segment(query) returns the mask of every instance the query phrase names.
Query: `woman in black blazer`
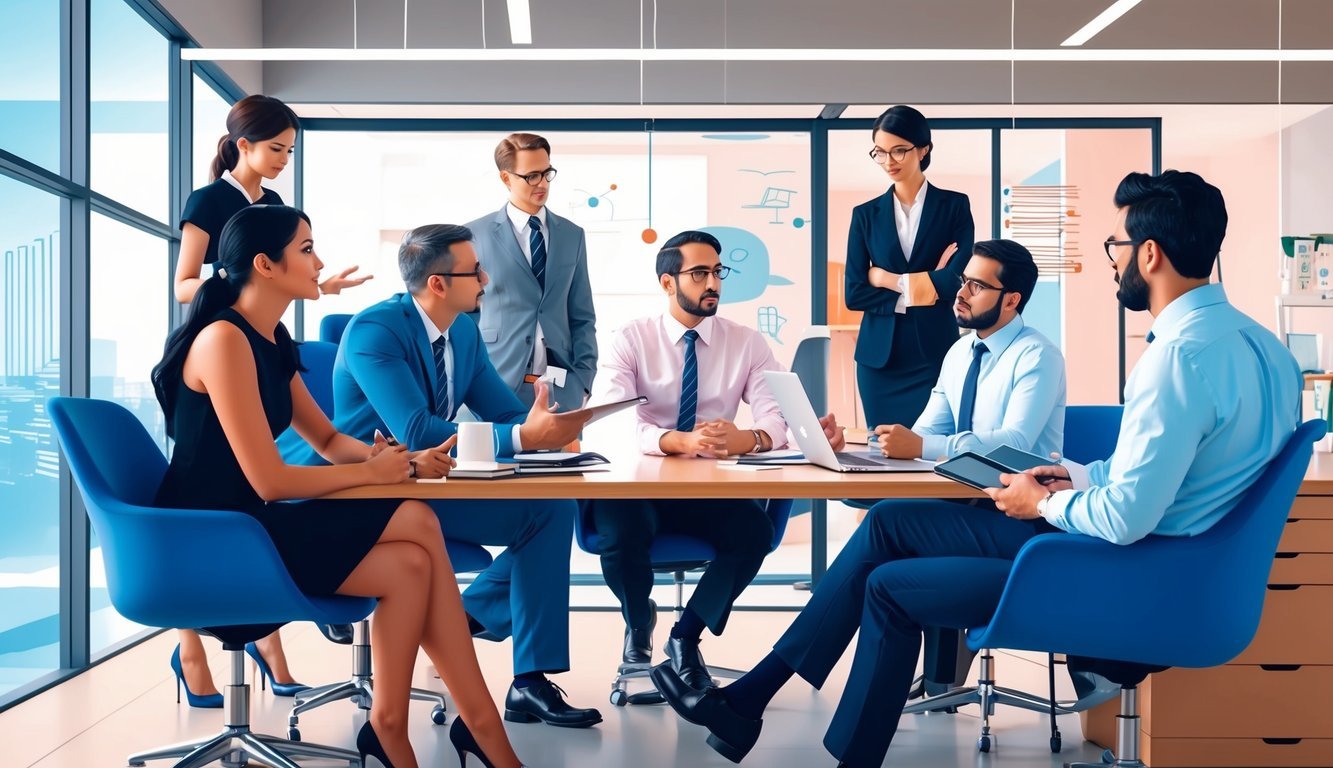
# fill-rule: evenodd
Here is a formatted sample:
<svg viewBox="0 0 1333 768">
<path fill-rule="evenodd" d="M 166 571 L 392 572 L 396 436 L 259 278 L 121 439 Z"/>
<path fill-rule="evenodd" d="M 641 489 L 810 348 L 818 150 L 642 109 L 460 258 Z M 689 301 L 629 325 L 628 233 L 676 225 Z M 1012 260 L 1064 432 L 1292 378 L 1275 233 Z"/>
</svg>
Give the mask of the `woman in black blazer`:
<svg viewBox="0 0 1333 768">
<path fill-rule="evenodd" d="M 920 112 L 908 106 L 893 106 L 878 117 L 873 125 L 871 158 L 883 168 L 893 182 L 886 193 L 854 208 L 849 236 L 845 275 L 846 307 L 863 313 L 855 354 L 859 390 L 869 429 L 885 424 L 912 425 L 924 409 L 946 353 L 959 334 L 951 308 L 974 243 L 974 225 L 967 195 L 927 184 L 923 172 L 929 167 L 933 148 L 929 124 Z"/>
</svg>

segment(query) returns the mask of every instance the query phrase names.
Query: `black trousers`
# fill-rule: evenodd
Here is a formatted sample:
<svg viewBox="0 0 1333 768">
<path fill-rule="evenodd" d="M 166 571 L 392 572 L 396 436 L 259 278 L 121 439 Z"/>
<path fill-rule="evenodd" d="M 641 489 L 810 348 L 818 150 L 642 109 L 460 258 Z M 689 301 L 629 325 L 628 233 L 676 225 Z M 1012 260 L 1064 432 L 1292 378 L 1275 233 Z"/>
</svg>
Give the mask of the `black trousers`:
<svg viewBox="0 0 1333 768">
<path fill-rule="evenodd" d="M 650 552 L 654 538 L 662 534 L 677 534 L 698 538 L 711 544 L 716 550 L 687 604 L 716 636 L 722 634 L 735 599 L 754 578 L 772 545 L 773 527 L 762 502 L 751 500 L 721 499 L 689 500 L 621 500 L 599 499 L 581 502 L 581 514 L 589 516 L 600 537 L 598 545 L 604 579 L 621 604 L 628 627 L 645 629 L 650 621 L 649 595 L 654 580 Z"/>
</svg>

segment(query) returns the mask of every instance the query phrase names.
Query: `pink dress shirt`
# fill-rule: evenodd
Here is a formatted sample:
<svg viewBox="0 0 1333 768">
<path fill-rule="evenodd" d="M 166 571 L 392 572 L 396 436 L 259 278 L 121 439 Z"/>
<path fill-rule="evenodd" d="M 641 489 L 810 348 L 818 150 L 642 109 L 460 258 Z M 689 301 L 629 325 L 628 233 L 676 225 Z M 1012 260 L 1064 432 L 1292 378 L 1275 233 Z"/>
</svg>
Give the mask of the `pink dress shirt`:
<svg viewBox="0 0 1333 768">
<path fill-rule="evenodd" d="M 686 328 L 669 314 L 633 320 L 615 334 L 609 354 L 601 361 L 591 403 L 614 402 L 645 395 L 649 402 L 637 407 L 639 445 L 643 454 L 663 455 L 659 443 L 661 436 L 675 428 L 679 407 Z M 694 328 L 700 336 L 694 344 L 698 366 L 698 400 L 696 417 L 699 422 L 720 419 L 734 421 L 741 400 L 751 405 L 753 427 L 768 434 L 775 449 L 787 446 L 787 426 L 776 401 L 762 377 L 762 371 L 783 370 L 759 332 L 718 316 L 706 318 Z"/>
</svg>

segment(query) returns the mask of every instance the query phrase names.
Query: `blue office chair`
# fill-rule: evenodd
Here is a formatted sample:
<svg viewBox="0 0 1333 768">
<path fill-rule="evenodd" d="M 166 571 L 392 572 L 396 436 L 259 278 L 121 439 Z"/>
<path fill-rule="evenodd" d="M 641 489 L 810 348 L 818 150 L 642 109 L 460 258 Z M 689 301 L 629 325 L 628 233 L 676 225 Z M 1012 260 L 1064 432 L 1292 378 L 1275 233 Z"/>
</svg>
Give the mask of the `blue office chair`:
<svg viewBox="0 0 1333 768">
<path fill-rule="evenodd" d="M 1050 718 L 1050 750 L 1056 754 L 1062 750 L 1062 737 L 1058 728 L 1057 715 L 1074 713 L 1106 701 L 1107 693 L 1085 696 L 1076 703 L 1062 704 L 1056 701 L 1055 667 L 1065 662 L 1056 660 L 1054 654 L 1048 654 L 1049 696 L 1045 698 L 1020 690 L 995 685 L 993 666 L 994 658 L 989 647 L 979 651 L 978 684 L 953 689 L 945 693 L 926 698 L 905 708 L 904 713 L 951 711 L 969 704 L 981 705 L 981 730 L 977 742 L 979 752 L 989 752 L 996 742 L 989 723 L 997 705 L 1006 705 L 1048 714 Z M 1080 464 L 1108 458 L 1114 451 L 1118 437 L 1123 409 L 1122 405 L 1075 405 L 1066 407 L 1064 456 Z"/>
<path fill-rule="evenodd" d="M 672 574 L 675 590 L 674 616 L 678 622 L 683 612 L 685 572 L 703 569 L 715 556 L 715 551 L 711 544 L 699 539 L 679 534 L 660 534 L 653 542 L 650 553 L 654 572 Z M 613 705 L 662 703 L 664 699 L 655 689 L 631 695 L 628 691 L 628 681 L 648 678 L 651 665 L 622 665 L 612 685 L 610 700 Z M 600 553 L 599 543 L 600 535 L 595 528 L 591 512 L 581 508 L 576 516 L 575 539 L 581 549 L 595 555 Z M 769 553 L 780 545 L 790 516 L 791 499 L 769 499 L 765 508 L 775 531 Z M 709 673 L 715 677 L 735 679 L 743 675 L 743 671 L 708 665 Z"/>
<path fill-rule="evenodd" d="M 338 345 L 347 325 L 354 315 L 349 314 L 328 314 L 321 319 L 319 331 L 319 338 L 320 342 L 326 342 Z"/>
<path fill-rule="evenodd" d="M 1122 768 L 1140 768 L 1137 686 L 1149 674 L 1172 666 L 1198 668 L 1225 664 L 1243 651 L 1252 640 L 1258 626 L 1277 545 L 1310 460 L 1312 444 L 1323 436 L 1326 424 L 1315 419 L 1300 426 L 1234 509 L 1208 531 L 1193 537 L 1150 536 L 1126 547 L 1076 533 L 1035 536 L 1019 552 L 991 622 L 968 632 L 968 644 L 975 649 L 998 647 L 1069 654 L 1071 666 L 1094 670 L 1120 686 L 1121 710 L 1112 765 Z M 1104 764 L 1074 763 L 1069 768 L 1104 768 Z"/>
<path fill-rule="evenodd" d="M 370 710 L 373 698 L 372 664 L 370 648 L 369 621 L 363 619 L 353 626 L 353 671 L 349 680 L 305 690 L 296 695 L 288 724 L 288 738 L 295 741 L 300 739 L 299 716 L 303 713 L 334 701 L 349 699 L 361 709 Z M 310 341 L 301 344 L 299 350 L 303 382 L 329 419 L 333 417 L 334 409 L 332 386 L 332 372 L 338 345 L 327 341 Z M 484 548 L 470 543 L 445 541 L 454 573 L 481 571 L 490 566 L 492 558 Z M 432 703 L 431 721 L 442 726 L 446 719 L 446 703 L 443 694 L 425 689 L 412 688 L 409 695 L 413 699 Z M 290 428 L 279 440 L 300 439 Z"/>
<path fill-rule="evenodd" d="M 328 759 L 360 765 L 357 752 L 291 741 L 251 732 L 249 717 L 249 688 L 245 679 L 245 644 L 267 635 L 282 623 L 303 620 L 325 623 L 348 623 L 365 618 L 376 604 L 368 598 L 306 596 L 296 587 L 260 522 L 241 512 L 151 507 L 168 463 L 140 422 L 124 407 L 107 401 L 59 397 L 48 400 L 48 408 L 73 478 L 81 491 L 91 523 L 101 541 L 110 600 L 122 617 L 141 624 L 165 628 L 198 627 L 221 640 L 230 660 L 231 681 L 224 689 L 226 724 L 221 733 L 211 738 L 142 752 L 128 757 L 129 765 L 141 766 L 150 759 L 181 758 L 176 768 L 192 768 L 224 759 L 231 765 L 243 765 L 251 759 L 278 768 L 298 768 L 293 757 Z"/>
</svg>

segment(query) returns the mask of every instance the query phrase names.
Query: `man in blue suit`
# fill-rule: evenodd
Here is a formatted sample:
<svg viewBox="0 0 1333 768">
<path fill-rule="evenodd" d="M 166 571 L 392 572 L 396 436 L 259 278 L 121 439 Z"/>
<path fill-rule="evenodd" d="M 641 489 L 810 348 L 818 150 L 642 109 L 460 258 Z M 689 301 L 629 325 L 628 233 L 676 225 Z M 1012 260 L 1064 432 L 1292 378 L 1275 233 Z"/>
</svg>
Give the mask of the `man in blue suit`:
<svg viewBox="0 0 1333 768">
<path fill-rule="evenodd" d="M 489 280 L 470 243 L 471 231 L 457 225 L 427 225 L 406 233 L 399 251 L 400 270 L 409 293 L 398 294 L 357 314 L 346 327 L 334 366 L 335 423 L 340 431 L 370 442 L 378 429 L 413 449 L 438 445 L 458 430 L 454 417 L 463 405 L 480 418 L 493 423 L 498 454 L 562 446 L 575 439 L 587 416 L 554 414 L 544 403 L 545 382 L 538 383 L 541 404 L 526 410 L 493 368 L 474 322 L 465 313 L 475 310 Z M 446 539 L 508 547 L 464 592 L 463 601 L 475 636 L 498 640 L 513 635 L 515 678 L 507 697 L 505 719 L 515 722 L 541 721 L 562 727 L 587 727 L 602 721 L 598 710 L 572 708 L 544 674 L 568 670 L 568 581 L 574 502 L 518 500 L 459 501 L 432 501 Z M 306 446 L 303 455 L 288 456 L 291 461 L 318 463 L 318 456 Z"/>
<path fill-rule="evenodd" d="M 500 179 L 508 189 L 509 200 L 502 209 L 467 224 L 474 234 L 476 251 L 493 284 L 478 321 L 482 338 L 501 378 L 524 404 L 534 402 L 534 382 L 544 374 L 555 382 L 554 396 L 561 410 L 580 408 L 591 389 L 598 356 L 593 303 L 583 229 L 546 209 L 546 201 L 557 170 L 551 166 L 549 141 L 535 134 L 515 133 L 501 141 L 494 154 Z"/>
</svg>

